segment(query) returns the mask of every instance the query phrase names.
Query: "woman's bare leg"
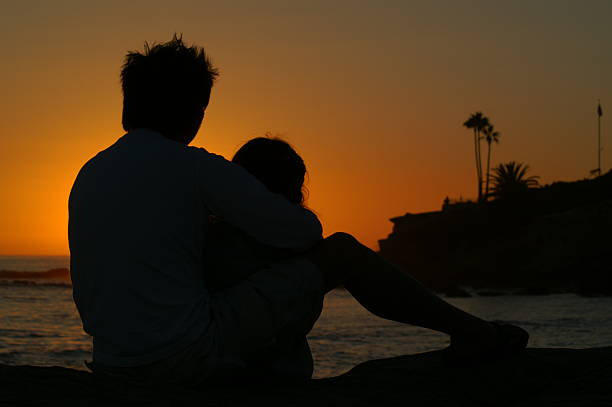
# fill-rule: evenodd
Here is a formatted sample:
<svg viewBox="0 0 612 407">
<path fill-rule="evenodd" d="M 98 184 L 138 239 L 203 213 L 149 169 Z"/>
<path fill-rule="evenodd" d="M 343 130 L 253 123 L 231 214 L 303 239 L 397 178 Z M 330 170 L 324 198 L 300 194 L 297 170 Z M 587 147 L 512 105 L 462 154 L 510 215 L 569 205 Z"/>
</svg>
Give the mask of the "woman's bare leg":
<svg viewBox="0 0 612 407">
<path fill-rule="evenodd" d="M 475 352 L 492 345 L 496 337 L 496 331 L 490 323 L 463 311 L 444 301 L 422 285 L 407 273 L 387 261 L 370 249 L 364 246 L 349 234 L 337 233 L 323 240 L 309 255 L 312 262 L 322 271 L 328 291 L 343 284 L 359 303 L 372 313 L 382 318 L 432 329 L 451 335 L 453 346 L 467 353 Z"/>
</svg>

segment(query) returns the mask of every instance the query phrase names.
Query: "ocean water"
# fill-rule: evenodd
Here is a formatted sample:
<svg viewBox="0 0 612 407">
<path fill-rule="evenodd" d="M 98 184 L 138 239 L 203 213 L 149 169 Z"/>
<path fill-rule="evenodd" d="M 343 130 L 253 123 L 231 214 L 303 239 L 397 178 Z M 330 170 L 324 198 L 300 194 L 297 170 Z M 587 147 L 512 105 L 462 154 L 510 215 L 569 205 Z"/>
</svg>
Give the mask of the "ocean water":
<svg viewBox="0 0 612 407">
<path fill-rule="evenodd" d="M 25 364 L 49 366 L 54 365 L 85 369 L 84 361 L 89 359 L 92 339 L 82 331 L 81 323 L 73 302 L 71 288 L 66 282 L 41 280 L 25 281 L 11 279 L 0 281 L 0 363 L 15 365 Z M 432 331 L 380 319 L 366 312 L 346 291 L 336 290 L 326 297 L 323 313 L 310 334 L 309 339 L 315 360 L 315 377 L 327 377 L 343 373 L 362 361 L 440 349 L 448 344 L 447 336 Z M 580 348 L 612 346 L 612 297 L 587 298 L 571 294 L 543 296 L 512 296 L 453 298 L 447 300 L 465 310 L 487 319 L 514 323 L 527 329 L 531 333 L 530 347 L 559 347 Z M 9 258 L 0 256 L 0 270 L 42 271 L 53 268 L 68 267 L 68 258 L 63 256 L 31 258 Z"/>
<path fill-rule="evenodd" d="M 4 270 L 17 271 L 45 271 L 53 269 L 65 268 L 69 268 L 70 257 L 61 255 L 53 256 L 42 256 L 0 256 L 0 271 Z"/>
</svg>

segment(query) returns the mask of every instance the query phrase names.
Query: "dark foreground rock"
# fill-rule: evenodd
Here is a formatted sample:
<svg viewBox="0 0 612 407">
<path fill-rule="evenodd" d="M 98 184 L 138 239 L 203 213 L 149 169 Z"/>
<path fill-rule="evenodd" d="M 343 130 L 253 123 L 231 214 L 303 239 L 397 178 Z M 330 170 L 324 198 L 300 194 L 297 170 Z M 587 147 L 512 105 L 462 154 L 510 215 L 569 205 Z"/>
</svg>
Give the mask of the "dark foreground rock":
<svg viewBox="0 0 612 407">
<path fill-rule="evenodd" d="M 164 406 L 230 406 L 255 405 L 310 406 L 502 406 L 612 406 L 612 347 L 579 350 L 563 349 L 529 349 L 517 358 L 484 366 L 460 368 L 450 368 L 441 366 L 439 351 L 371 361 L 359 365 L 346 374 L 330 379 L 314 380 L 301 384 L 229 386 L 217 386 L 201 391 L 159 386 L 155 388 L 136 388 L 126 383 L 98 383 L 90 373 L 65 368 L 0 365 L 0 405 L 57 406 L 147 405 Z"/>
</svg>

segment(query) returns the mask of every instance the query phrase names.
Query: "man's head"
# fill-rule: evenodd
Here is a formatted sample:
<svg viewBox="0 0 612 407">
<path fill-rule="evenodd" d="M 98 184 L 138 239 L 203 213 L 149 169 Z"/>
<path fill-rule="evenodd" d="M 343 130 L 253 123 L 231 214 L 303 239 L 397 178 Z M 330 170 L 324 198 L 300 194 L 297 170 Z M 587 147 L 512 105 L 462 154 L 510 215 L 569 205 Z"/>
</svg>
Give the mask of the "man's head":
<svg viewBox="0 0 612 407">
<path fill-rule="evenodd" d="M 210 97 L 211 88 L 218 72 L 212 65 L 203 48 L 195 46 L 186 47 L 181 38 L 175 35 L 171 41 L 150 47 L 146 42 L 144 52 L 131 52 L 127 54 L 121 73 L 122 88 L 124 99 L 122 124 L 126 131 L 138 128 L 146 128 L 160 132 L 166 137 L 187 144 L 191 142 L 197 133 Z"/>
</svg>

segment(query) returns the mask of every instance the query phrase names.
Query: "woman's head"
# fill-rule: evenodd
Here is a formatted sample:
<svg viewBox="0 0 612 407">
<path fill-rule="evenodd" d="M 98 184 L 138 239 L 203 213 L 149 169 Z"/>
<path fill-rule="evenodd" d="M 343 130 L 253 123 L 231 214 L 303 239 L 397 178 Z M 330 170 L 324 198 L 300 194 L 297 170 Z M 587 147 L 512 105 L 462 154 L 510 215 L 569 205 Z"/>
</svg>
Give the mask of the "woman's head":
<svg viewBox="0 0 612 407">
<path fill-rule="evenodd" d="M 243 167 L 257 178 L 271 191 L 283 195 L 291 202 L 303 206 L 305 199 L 305 193 L 304 182 L 306 174 L 306 168 L 302 159 L 288 143 L 278 138 L 264 137 L 258 137 L 247 142 L 237 151 L 231 161 Z"/>
</svg>

